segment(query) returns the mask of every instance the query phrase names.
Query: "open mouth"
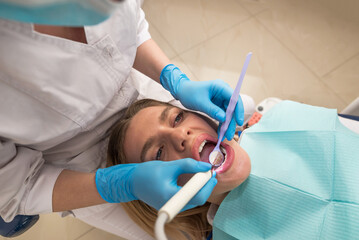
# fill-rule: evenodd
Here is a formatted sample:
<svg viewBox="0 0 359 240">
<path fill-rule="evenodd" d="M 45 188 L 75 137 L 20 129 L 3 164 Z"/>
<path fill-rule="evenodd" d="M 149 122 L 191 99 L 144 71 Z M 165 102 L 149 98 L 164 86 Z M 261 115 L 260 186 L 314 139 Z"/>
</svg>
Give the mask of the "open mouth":
<svg viewBox="0 0 359 240">
<path fill-rule="evenodd" d="M 205 162 L 210 163 L 209 158 L 210 153 L 212 152 L 216 145 L 218 140 L 217 138 L 210 135 L 206 133 L 203 133 L 196 137 L 192 146 L 191 153 L 192 153 L 192 157 L 198 161 L 202 161 Z M 234 151 L 232 147 L 228 144 L 223 142 L 221 142 L 220 149 L 224 157 L 224 159 L 222 163 L 216 166 L 212 165 L 214 169 L 217 173 L 223 173 L 227 171 L 227 170 L 231 168 L 234 158 Z"/>
<path fill-rule="evenodd" d="M 211 152 L 212 152 L 216 145 L 216 143 L 205 139 L 205 140 L 199 145 L 198 150 L 201 161 L 208 162 L 209 162 L 209 156 Z M 214 165 L 214 167 L 215 169 L 221 166 L 227 159 L 227 152 L 225 148 L 221 144 L 220 146 L 220 150 L 222 153 L 224 158 L 223 159 L 219 164 Z"/>
</svg>

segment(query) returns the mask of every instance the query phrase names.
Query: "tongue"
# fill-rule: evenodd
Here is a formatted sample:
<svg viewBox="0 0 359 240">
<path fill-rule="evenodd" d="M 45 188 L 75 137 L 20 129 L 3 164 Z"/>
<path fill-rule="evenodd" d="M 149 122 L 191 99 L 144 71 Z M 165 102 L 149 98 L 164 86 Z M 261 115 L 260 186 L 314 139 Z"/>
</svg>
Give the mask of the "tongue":
<svg viewBox="0 0 359 240">
<path fill-rule="evenodd" d="M 209 156 L 210 154 L 213 150 L 215 148 L 215 144 L 209 143 L 207 143 L 203 148 L 203 149 L 200 155 L 201 161 L 205 162 L 209 162 Z"/>
</svg>

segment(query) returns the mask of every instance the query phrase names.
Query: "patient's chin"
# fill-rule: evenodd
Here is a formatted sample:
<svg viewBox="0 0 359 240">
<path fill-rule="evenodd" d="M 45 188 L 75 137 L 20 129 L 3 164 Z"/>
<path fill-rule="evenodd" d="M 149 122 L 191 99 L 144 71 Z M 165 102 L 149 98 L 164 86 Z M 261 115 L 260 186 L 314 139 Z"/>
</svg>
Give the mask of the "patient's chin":
<svg viewBox="0 0 359 240">
<path fill-rule="evenodd" d="M 217 194 L 213 194 L 209 197 L 207 201 L 213 204 L 215 204 L 220 205 L 225 198 L 227 196 L 229 192 L 224 192 L 226 193 Z"/>
<path fill-rule="evenodd" d="M 234 187 L 232 188 L 235 188 L 242 184 L 249 176 L 251 169 L 251 163 L 250 158 L 246 151 L 240 147 L 238 152 L 236 152 L 236 158 L 237 163 L 233 168 L 231 173 L 231 177 L 236 176 L 230 180 L 234 181 L 232 183 Z"/>
<path fill-rule="evenodd" d="M 251 168 L 251 164 L 250 159 L 247 153 L 240 147 L 238 143 L 235 143 L 235 145 L 232 144 L 233 148 L 235 152 L 235 157 L 228 171 L 222 173 L 217 175 L 218 183 L 218 193 L 221 192 L 225 192 L 230 191 L 237 187 L 245 181 L 248 177 L 250 173 Z"/>
</svg>

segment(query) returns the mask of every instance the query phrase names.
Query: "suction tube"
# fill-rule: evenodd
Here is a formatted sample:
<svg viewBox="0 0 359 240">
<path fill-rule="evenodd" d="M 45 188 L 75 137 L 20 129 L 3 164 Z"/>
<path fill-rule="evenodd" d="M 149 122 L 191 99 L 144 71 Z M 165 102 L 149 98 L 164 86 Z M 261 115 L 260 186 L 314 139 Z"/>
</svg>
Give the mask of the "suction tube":
<svg viewBox="0 0 359 240">
<path fill-rule="evenodd" d="M 155 224 L 155 235 L 157 240 L 167 240 L 164 229 L 164 225 L 172 220 L 183 208 L 202 188 L 212 177 L 212 169 L 207 172 L 200 172 L 195 174 L 176 194 L 160 209 L 158 213 L 158 217 Z"/>
</svg>

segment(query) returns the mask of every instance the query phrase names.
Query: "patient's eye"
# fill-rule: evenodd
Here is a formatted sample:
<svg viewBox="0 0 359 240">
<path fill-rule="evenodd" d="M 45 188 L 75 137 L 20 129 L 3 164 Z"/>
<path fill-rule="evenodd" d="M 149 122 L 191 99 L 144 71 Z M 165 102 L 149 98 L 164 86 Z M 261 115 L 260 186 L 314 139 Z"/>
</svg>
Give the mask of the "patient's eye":
<svg viewBox="0 0 359 240">
<path fill-rule="evenodd" d="M 159 160 L 161 159 L 161 157 L 163 149 L 163 147 L 160 147 L 157 152 L 156 154 L 156 158 L 154 159 Z"/>
<path fill-rule="evenodd" d="M 183 119 L 183 115 L 184 113 L 182 110 L 176 117 L 174 120 L 174 126 L 175 126 Z"/>
</svg>

